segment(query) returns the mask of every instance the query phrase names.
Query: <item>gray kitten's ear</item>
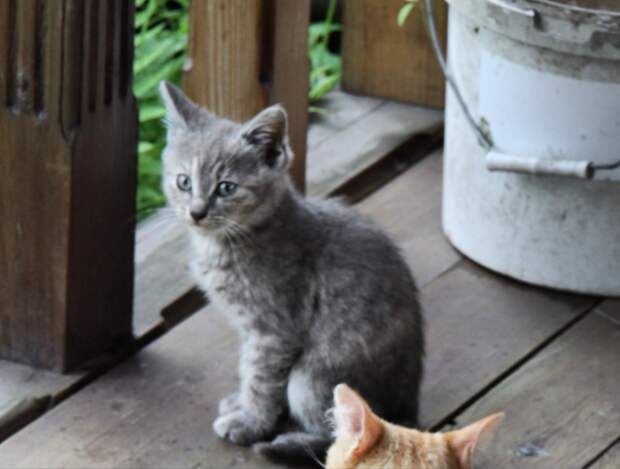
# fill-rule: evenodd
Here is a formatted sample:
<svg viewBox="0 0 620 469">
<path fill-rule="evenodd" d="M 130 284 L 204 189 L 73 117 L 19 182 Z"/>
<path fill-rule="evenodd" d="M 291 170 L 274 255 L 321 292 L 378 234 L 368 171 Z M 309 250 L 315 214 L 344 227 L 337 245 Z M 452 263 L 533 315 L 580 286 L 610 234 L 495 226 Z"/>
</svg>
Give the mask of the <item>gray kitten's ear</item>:
<svg viewBox="0 0 620 469">
<path fill-rule="evenodd" d="M 170 127 L 176 127 L 191 128 L 192 124 L 199 121 L 201 111 L 200 107 L 188 98 L 181 90 L 171 83 L 167 81 L 161 81 L 159 87 L 160 93 L 166 109 L 166 121 Z"/>
<path fill-rule="evenodd" d="M 258 114 L 244 125 L 242 129 L 242 138 L 257 149 L 267 165 L 272 168 L 286 168 L 292 158 L 292 152 L 289 146 L 288 139 L 288 121 L 286 112 L 282 106 L 278 104 L 267 108 Z"/>
</svg>

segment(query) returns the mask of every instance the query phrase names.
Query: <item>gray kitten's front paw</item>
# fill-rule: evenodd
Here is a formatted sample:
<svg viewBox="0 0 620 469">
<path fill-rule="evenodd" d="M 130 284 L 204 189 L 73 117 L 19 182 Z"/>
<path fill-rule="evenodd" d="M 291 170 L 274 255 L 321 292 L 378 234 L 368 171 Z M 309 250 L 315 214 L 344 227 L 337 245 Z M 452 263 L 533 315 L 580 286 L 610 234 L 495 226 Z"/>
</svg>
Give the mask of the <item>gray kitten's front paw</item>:
<svg viewBox="0 0 620 469">
<path fill-rule="evenodd" d="M 220 400 L 218 408 L 218 415 L 223 416 L 239 410 L 241 409 L 240 396 L 239 392 L 235 392 Z"/>
<path fill-rule="evenodd" d="M 236 444 L 240 445 L 247 446 L 262 440 L 270 433 L 271 429 L 260 422 L 257 418 L 242 410 L 239 410 L 234 412 L 217 418 L 213 424 L 213 428 L 216 434 L 221 438 L 226 439 Z"/>
</svg>

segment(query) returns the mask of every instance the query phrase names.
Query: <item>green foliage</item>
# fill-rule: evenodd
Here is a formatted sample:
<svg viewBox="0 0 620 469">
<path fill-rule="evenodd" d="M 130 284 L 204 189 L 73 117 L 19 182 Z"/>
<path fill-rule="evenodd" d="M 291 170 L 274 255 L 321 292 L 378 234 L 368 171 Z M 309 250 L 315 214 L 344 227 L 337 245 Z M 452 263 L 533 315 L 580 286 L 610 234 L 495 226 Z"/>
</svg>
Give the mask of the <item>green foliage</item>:
<svg viewBox="0 0 620 469">
<path fill-rule="evenodd" d="M 165 132 L 161 121 L 165 114 L 164 108 L 159 98 L 158 91 L 158 83 L 164 79 L 180 84 L 183 64 L 187 47 L 188 19 L 189 0 L 138 0 L 135 23 L 134 82 L 133 90 L 139 104 L 139 143 L 138 192 L 137 196 L 138 218 L 142 219 L 152 211 L 166 203 L 161 190 L 161 161 L 160 156 L 165 144 Z"/>
<path fill-rule="evenodd" d="M 402 27 L 411 12 L 418 2 L 420 0 L 405 0 L 405 5 L 402 6 L 398 14 L 397 21 L 399 26 Z"/>
<path fill-rule="evenodd" d="M 311 24 L 309 30 L 309 55 L 311 68 L 309 98 L 310 102 L 314 103 L 325 95 L 339 83 L 341 78 L 341 60 L 340 56 L 330 51 L 328 45 L 332 33 L 341 31 L 341 25 L 333 23 L 334 16 L 336 5 L 336 0 L 330 0 L 325 21 Z M 310 106 L 310 112 L 321 112 L 321 108 L 314 106 Z"/>
</svg>

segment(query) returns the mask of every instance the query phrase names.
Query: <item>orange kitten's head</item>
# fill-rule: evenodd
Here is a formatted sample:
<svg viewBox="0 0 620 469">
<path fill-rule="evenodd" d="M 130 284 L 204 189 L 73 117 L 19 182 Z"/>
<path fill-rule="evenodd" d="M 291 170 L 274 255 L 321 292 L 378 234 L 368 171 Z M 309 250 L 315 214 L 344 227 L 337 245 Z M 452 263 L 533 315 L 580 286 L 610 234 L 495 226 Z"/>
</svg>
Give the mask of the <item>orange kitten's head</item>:
<svg viewBox="0 0 620 469">
<path fill-rule="evenodd" d="M 446 433 L 425 433 L 388 423 L 376 416 L 365 401 L 346 385 L 340 384 L 334 390 L 336 434 L 336 440 L 329 450 L 326 464 L 328 469 L 402 468 L 429 469 L 471 469 L 473 465 L 473 452 L 477 445 L 486 438 L 503 418 L 503 414 L 492 415 L 460 430 Z"/>
</svg>

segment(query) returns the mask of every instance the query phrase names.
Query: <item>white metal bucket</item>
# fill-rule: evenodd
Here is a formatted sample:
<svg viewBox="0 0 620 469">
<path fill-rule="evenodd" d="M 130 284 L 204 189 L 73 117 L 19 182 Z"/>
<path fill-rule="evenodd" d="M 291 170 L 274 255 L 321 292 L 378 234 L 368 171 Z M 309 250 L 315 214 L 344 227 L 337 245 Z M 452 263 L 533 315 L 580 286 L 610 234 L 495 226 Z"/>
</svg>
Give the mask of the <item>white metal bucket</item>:
<svg viewBox="0 0 620 469">
<path fill-rule="evenodd" d="M 449 27 L 449 63 L 452 75 L 474 119 L 493 143 L 488 149 L 472 129 L 453 91 L 447 90 L 443 218 L 444 230 L 453 244 L 466 255 L 488 268 L 531 283 L 576 292 L 620 296 L 620 169 L 608 170 L 609 163 L 620 160 L 620 2 L 614 0 L 451 0 Z"/>
</svg>

